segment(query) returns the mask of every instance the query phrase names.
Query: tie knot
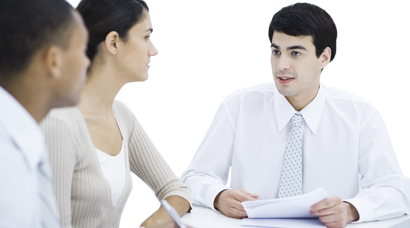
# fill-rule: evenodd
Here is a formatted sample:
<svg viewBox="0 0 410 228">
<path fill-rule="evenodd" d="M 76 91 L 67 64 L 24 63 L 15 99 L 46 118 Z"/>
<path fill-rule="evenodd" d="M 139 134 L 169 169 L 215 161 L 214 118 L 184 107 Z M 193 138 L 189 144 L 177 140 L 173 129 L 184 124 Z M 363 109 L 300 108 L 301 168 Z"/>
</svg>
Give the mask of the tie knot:
<svg viewBox="0 0 410 228">
<path fill-rule="evenodd" d="M 292 118 L 292 123 L 293 127 L 301 127 L 303 122 L 303 118 L 301 114 L 299 113 L 295 113 L 295 114 Z"/>
</svg>

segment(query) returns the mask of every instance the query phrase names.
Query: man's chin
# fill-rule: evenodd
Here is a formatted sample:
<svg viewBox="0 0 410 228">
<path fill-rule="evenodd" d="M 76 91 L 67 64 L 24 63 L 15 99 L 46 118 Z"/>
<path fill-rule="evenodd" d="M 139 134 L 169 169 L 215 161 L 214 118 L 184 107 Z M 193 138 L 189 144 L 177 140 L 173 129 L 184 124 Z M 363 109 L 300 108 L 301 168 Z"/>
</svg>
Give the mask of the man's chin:
<svg viewBox="0 0 410 228">
<path fill-rule="evenodd" d="M 275 83 L 276 87 L 280 94 L 282 94 L 282 95 L 287 97 L 290 96 L 294 96 L 295 94 L 295 92 L 291 90 L 291 88 L 284 86 L 283 85 L 278 83 L 275 80 Z"/>
<path fill-rule="evenodd" d="M 60 99 L 60 100 L 55 102 L 55 105 L 51 108 L 57 108 L 70 107 L 78 105 L 78 104 L 80 101 L 80 96 L 75 96 L 77 97 L 72 97 L 64 99 Z"/>
</svg>

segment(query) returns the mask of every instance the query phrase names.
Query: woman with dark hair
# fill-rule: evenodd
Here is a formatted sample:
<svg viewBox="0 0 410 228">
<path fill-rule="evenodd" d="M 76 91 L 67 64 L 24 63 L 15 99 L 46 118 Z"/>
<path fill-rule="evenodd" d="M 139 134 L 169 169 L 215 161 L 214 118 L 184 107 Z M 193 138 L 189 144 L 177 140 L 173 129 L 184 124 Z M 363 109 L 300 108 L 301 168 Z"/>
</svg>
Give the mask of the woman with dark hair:
<svg viewBox="0 0 410 228">
<path fill-rule="evenodd" d="M 119 90 L 128 82 L 145 81 L 148 77 L 150 57 L 158 54 L 149 37 L 153 31 L 147 5 L 143 0 L 82 0 L 77 9 L 83 17 L 89 32 L 89 41 L 86 53 L 92 62 L 87 73 L 88 79 L 78 107 L 53 110 L 42 123 L 49 150 L 54 179 L 54 187 L 60 212 L 62 227 L 99 227 L 119 227 L 121 214 L 132 187 L 130 170 L 142 179 L 152 189 L 159 200 L 165 199 L 183 216 L 190 208 L 190 195 L 187 188 L 172 171 L 156 149 L 131 111 L 122 103 L 114 99 Z M 141 224 L 147 227 L 163 223 L 171 220 L 162 206 Z"/>
</svg>

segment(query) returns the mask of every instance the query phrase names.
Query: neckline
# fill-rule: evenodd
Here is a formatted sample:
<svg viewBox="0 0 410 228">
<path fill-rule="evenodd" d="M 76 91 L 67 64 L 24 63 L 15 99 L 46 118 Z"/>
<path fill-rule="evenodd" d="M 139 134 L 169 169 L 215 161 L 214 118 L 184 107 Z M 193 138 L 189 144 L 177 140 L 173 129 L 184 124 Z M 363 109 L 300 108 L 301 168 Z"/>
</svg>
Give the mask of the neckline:
<svg viewBox="0 0 410 228">
<path fill-rule="evenodd" d="M 97 152 L 96 154 L 94 149 L 94 154 L 93 152 L 91 156 L 93 157 L 92 162 L 95 162 L 95 164 L 98 164 L 97 167 L 99 173 L 109 190 L 109 203 L 108 203 L 111 207 L 116 208 L 123 202 L 124 198 L 126 195 L 126 190 L 130 183 L 130 173 L 126 171 L 126 183 L 122 193 L 116 205 L 112 205 L 112 200 L 111 191 L 112 193 L 111 187 L 100 166 L 98 157 Z M 79 116 L 81 120 L 83 126 L 86 132 L 85 136 L 87 140 L 91 147 L 91 148 L 95 149 L 96 147 L 94 145 L 92 141 L 86 121 L 84 116 L 78 108 L 79 107 L 75 106 L 75 110 Z M 120 121 L 117 121 L 118 126 L 122 136 L 124 146 L 125 146 L 124 141 L 123 131 L 122 131 Z M 127 161 L 128 160 L 128 156 L 125 152 L 125 147 L 124 148 L 124 156 L 126 160 Z M 125 162 L 126 168 L 126 170 L 129 170 L 129 163 L 130 162 Z M 114 110 L 115 101 L 114 102 L 113 109 L 116 119 L 117 120 L 117 116 L 115 108 Z"/>
<path fill-rule="evenodd" d="M 95 147 L 96 152 L 100 154 L 105 157 L 109 158 L 110 159 L 115 159 L 119 157 L 123 154 L 124 154 L 124 140 L 122 140 L 122 143 L 120 152 L 116 155 L 112 155 L 108 154 L 105 152 Z"/>
</svg>

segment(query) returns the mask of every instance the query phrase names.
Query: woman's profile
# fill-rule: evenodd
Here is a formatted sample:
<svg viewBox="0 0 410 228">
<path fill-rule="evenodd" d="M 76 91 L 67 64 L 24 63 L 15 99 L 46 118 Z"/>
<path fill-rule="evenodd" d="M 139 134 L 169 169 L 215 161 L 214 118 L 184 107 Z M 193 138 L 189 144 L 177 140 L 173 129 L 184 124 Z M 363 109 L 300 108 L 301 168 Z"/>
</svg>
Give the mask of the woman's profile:
<svg viewBox="0 0 410 228">
<path fill-rule="evenodd" d="M 122 103 L 114 98 L 125 83 L 147 80 L 150 59 L 158 53 L 150 39 L 152 28 L 148 7 L 143 0 L 82 0 L 77 8 L 83 18 L 89 33 L 89 40 L 87 48 L 87 55 L 92 61 L 87 73 L 87 82 L 78 107 L 53 110 L 42 123 L 42 127 L 45 132 L 54 179 L 54 187 L 63 227 L 119 227 L 121 214 L 132 187 L 130 171 L 134 173 L 152 189 L 159 200 L 165 199 L 183 216 L 190 208 L 190 195 L 187 188 L 172 171 L 150 140 L 133 113 Z M 141 224 L 147 227 L 155 225 L 171 220 L 166 211 L 161 207 Z"/>
</svg>

